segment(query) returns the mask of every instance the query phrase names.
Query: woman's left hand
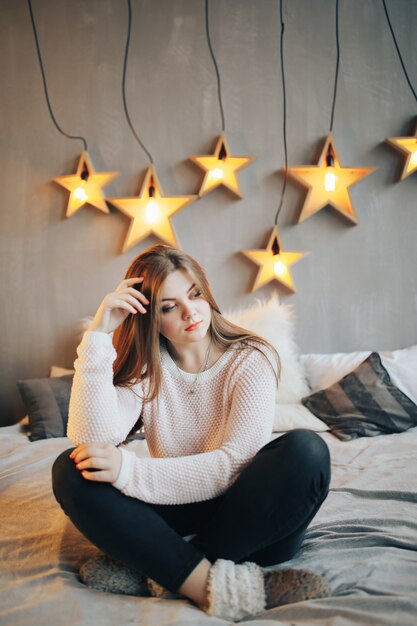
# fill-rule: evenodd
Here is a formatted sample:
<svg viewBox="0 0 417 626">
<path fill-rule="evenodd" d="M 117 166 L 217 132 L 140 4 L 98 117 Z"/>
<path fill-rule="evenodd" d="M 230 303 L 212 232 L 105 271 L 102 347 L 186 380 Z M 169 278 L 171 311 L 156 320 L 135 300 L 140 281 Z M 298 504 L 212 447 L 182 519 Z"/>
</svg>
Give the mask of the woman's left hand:
<svg viewBox="0 0 417 626">
<path fill-rule="evenodd" d="M 76 468 L 80 470 L 83 477 L 88 480 L 113 483 L 117 480 L 120 471 L 122 460 L 121 450 L 111 443 L 90 442 L 81 444 L 74 449 L 70 455 L 76 464 Z M 93 469 L 97 471 L 86 471 Z"/>
</svg>

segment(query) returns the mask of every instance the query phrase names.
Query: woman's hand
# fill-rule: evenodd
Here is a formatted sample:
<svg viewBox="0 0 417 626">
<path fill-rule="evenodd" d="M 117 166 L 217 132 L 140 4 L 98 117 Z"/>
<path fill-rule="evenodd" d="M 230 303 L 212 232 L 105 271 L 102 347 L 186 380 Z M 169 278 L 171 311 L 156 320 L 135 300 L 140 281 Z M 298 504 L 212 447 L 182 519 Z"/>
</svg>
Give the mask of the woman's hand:
<svg viewBox="0 0 417 626">
<path fill-rule="evenodd" d="M 126 319 L 129 314 L 146 313 L 147 311 L 143 305 L 149 304 L 148 299 L 137 289 L 132 286 L 143 281 L 143 277 L 124 279 L 118 286 L 114 292 L 110 293 L 105 296 L 88 328 L 91 331 L 99 331 L 107 333 L 111 333 Z"/>
<path fill-rule="evenodd" d="M 90 442 L 77 446 L 70 455 L 76 464 L 76 468 L 80 470 L 83 477 L 88 480 L 113 483 L 117 480 L 120 471 L 122 460 L 122 454 L 119 448 L 110 443 Z M 90 469 L 94 469 L 97 471 L 85 471 Z"/>
</svg>

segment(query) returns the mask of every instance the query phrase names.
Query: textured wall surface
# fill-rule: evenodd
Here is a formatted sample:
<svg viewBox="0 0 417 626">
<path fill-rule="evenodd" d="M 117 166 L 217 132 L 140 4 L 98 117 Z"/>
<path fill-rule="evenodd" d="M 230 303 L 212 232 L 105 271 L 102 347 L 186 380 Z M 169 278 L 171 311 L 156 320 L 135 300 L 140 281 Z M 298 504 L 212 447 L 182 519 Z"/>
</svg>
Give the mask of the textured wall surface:
<svg viewBox="0 0 417 626">
<path fill-rule="evenodd" d="M 417 216 L 416 195 L 417 173 L 398 184 L 402 158 L 384 142 L 386 137 L 412 134 L 415 103 L 402 72 L 379 0 L 341 0 L 340 7 L 341 66 L 333 136 L 343 166 L 375 166 L 377 171 L 350 189 L 359 224 L 354 227 L 328 207 L 298 226 L 296 220 L 306 195 L 301 187 L 290 183 L 279 224 L 284 249 L 311 252 L 292 269 L 297 294 L 278 289 L 282 300 L 293 304 L 296 313 L 298 342 L 303 352 L 401 348 L 417 342 Z M 60 135 L 51 122 L 46 105 L 27 6 L 23 0 L 0 1 L 0 121 L 1 345 L 0 418 L 5 425 L 25 415 L 16 387 L 17 378 L 48 376 L 51 364 L 71 366 L 75 356 L 80 318 L 94 313 L 104 295 L 119 283 L 132 257 L 157 240 L 150 238 L 122 255 L 121 251 L 130 220 L 114 208 L 108 216 L 88 206 L 66 220 L 67 192 L 50 181 L 55 176 L 74 172 L 83 145 Z M 279 200 L 282 181 L 280 170 L 284 164 L 279 44 L 279 2 L 275 0 L 212 0 L 209 7 L 212 42 L 220 69 L 227 135 L 232 153 L 257 156 L 257 160 L 239 174 L 244 199 L 238 201 L 224 189 L 217 190 L 185 208 L 172 219 L 182 248 L 204 265 L 221 308 L 244 306 L 278 288 L 272 284 L 251 295 L 250 291 L 257 270 L 238 250 L 265 247 Z M 127 79 L 127 98 L 134 125 L 153 156 L 165 195 L 197 193 L 203 176 L 187 157 L 212 151 L 221 128 L 215 74 L 205 38 L 203 0 L 133 0 L 132 36 Z M 105 189 L 108 197 L 136 195 L 149 162 L 129 130 L 123 111 L 121 83 L 127 28 L 127 3 L 120 0 L 33 0 L 52 106 L 61 126 L 69 133 L 85 135 L 96 171 L 117 170 L 121 174 Z M 315 164 L 329 129 L 335 64 L 334 1 L 328 0 L 286 0 L 285 62 L 287 82 L 289 164 Z M 386 0 L 411 81 L 417 86 L 416 26 L 417 2 L 410 0 Z"/>
</svg>

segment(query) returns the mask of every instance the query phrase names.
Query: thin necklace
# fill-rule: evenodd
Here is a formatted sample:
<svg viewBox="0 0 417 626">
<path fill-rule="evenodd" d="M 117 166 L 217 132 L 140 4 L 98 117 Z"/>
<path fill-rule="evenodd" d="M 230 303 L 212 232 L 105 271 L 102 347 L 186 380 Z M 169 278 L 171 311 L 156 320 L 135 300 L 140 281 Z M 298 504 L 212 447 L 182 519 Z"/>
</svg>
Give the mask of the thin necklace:
<svg viewBox="0 0 417 626">
<path fill-rule="evenodd" d="M 211 340 L 206 352 L 205 357 L 190 386 L 189 387 L 189 394 L 195 394 L 195 386 L 197 382 L 199 374 L 206 369 L 209 358 L 211 347 Z M 174 358 L 173 359 L 174 363 L 183 381 L 188 385 L 188 383 L 185 378 L 182 372 L 178 366 Z"/>
</svg>

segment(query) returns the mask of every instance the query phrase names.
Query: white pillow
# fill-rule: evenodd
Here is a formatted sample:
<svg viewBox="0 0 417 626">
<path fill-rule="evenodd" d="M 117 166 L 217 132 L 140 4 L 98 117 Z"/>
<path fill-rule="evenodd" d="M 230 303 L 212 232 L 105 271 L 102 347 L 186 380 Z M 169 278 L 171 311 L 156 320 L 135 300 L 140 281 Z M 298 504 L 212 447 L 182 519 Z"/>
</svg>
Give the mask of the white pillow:
<svg viewBox="0 0 417 626">
<path fill-rule="evenodd" d="M 352 371 L 370 355 L 370 351 L 364 352 L 339 353 L 325 354 L 308 354 L 300 356 L 300 361 L 304 368 L 305 375 L 312 392 L 327 388 L 335 383 L 348 373 Z"/>
<path fill-rule="evenodd" d="M 417 405 L 417 344 L 410 347 L 389 352 L 385 351 L 380 353 L 382 363 L 388 372 L 394 385 L 395 385 Z"/>
<path fill-rule="evenodd" d="M 294 338 L 294 323 L 293 306 L 280 303 L 277 295 L 273 295 L 268 301 L 257 301 L 248 308 L 225 312 L 224 317 L 244 328 L 254 331 L 273 345 L 279 354 L 281 361 L 281 377 L 277 394 L 277 403 L 299 403 L 302 397 L 309 394 L 310 392 L 299 357 L 299 351 Z"/>
<path fill-rule="evenodd" d="M 298 428 L 303 428 L 318 432 L 328 431 L 328 427 L 325 423 L 308 410 L 305 406 L 300 403 L 293 403 L 291 404 L 277 404 L 276 409 L 273 430 L 275 432 L 282 432 Z"/>
<path fill-rule="evenodd" d="M 312 392 L 320 390 L 330 386 L 354 369 L 369 356 L 370 351 L 359 352 L 326 354 L 313 354 L 301 355 L 300 360 Z M 417 344 L 410 347 L 393 351 L 387 351 L 379 352 L 382 363 L 390 376 L 393 383 L 417 405 Z"/>
</svg>

